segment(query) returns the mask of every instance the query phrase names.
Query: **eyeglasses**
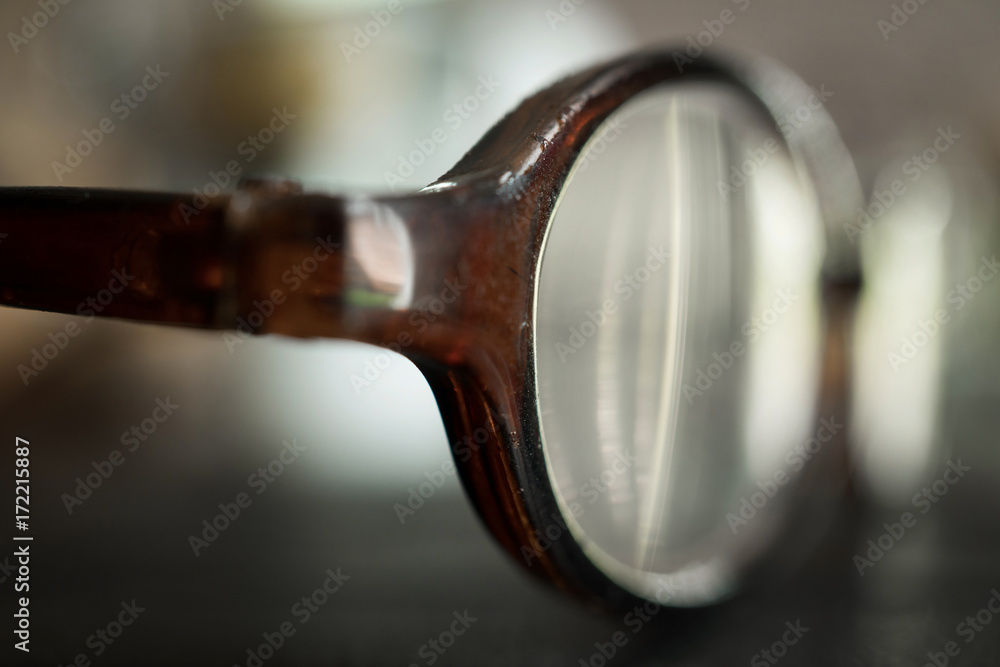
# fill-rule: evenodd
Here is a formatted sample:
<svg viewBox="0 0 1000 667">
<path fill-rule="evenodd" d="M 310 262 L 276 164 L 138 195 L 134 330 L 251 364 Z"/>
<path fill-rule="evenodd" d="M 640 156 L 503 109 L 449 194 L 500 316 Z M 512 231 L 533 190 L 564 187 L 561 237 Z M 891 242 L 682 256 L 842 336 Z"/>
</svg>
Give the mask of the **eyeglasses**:
<svg viewBox="0 0 1000 667">
<path fill-rule="evenodd" d="M 385 346 L 410 358 L 424 374 L 436 397 L 465 489 L 500 545 L 520 564 L 572 594 L 606 605 L 626 605 L 640 598 L 680 607 L 719 601 L 777 562 L 775 548 L 791 530 L 803 541 L 801 516 L 820 517 L 838 480 L 838 415 L 844 388 L 841 328 L 854 291 L 852 259 L 832 229 L 849 218 L 862 200 L 853 166 L 822 106 L 823 96 L 776 65 L 760 59 L 725 62 L 650 51 L 579 72 L 526 100 L 503 119 L 448 173 L 416 194 L 368 198 L 304 194 L 291 180 L 245 180 L 235 193 L 211 197 L 68 188 L 0 189 L 0 302 L 8 306 L 226 330 L 227 345 L 257 334 L 349 339 Z"/>
</svg>

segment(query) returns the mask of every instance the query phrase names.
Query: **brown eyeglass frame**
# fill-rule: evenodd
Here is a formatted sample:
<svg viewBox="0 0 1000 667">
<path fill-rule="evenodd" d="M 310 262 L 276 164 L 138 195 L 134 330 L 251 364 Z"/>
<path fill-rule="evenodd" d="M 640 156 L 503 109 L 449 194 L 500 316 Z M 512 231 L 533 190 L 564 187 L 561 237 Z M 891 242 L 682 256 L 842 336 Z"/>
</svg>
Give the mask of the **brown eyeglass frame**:
<svg viewBox="0 0 1000 667">
<path fill-rule="evenodd" d="M 533 353 L 533 304 L 542 241 L 560 191 L 579 152 L 610 114 L 638 93 L 672 81 L 710 80 L 742 90 L 778 122 L 801 98 L 802 84 L 772 64 L 755 58 L 723 63 L 704 56 L 693 61 L 680 53 L 657 51 L 631 55 L 578 73 L 525 100 L 497 124 L 445 176 L 416 194 L 359 199 L 302 193 L 292 181 L 251 179 L 234 192 L 203 201 L 194 195 L 73 188 L 2 188 L 0 199 L 0 305 L 78 314 L 89 297 L 107 288 L 115 270 L 133 275 L 107 305 L 99 304 L 99 316 L 246 333 L 349 339 L 388 347 L 410 358 L 425 376 L 437 400 L 464 487 L 493 536 L 523 567 L 587 601 L 618 607 L 639 600 L 596 568 L 573 539 L 538 540 L 547 533 L 567 534 L 544 463 L 536 400 Z M 846 219 L 858 196 L 852 164 L 825 121 L 786 141 L 816 181 L 821 207 L 829 224 Z M 323 256 L 299 290 L 283 289 L 281 278 L 286 269 Z M 821 400 L 842 402 L 843 372 L 827 369 Z M 828 321 L 840 321 L 848 299 L 828 299 Z M 827 359 L 837 356 L 842 337 L 827 335 Z M 832 232 L 827 262 L 843 262 Z M 848 293 L 834 278 L 826 294 Z M 406 307 L 395 306 L 406 283 Z M 849 275 L 835 266 L 828 274 Z"/>
</svg>

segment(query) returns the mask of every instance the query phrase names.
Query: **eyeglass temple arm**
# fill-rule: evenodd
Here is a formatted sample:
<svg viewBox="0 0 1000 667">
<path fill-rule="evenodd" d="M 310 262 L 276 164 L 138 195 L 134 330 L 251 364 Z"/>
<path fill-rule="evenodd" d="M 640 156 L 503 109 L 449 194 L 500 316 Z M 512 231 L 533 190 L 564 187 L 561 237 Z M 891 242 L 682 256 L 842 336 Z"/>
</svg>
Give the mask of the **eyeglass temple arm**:
<svg viewBox="0 0 1000 667">
<path fill-rule="evenodd" d="M 213 329 L 230 329 L 242 334 L 277 333 L 301 337 L 349 338 L 377 344 L 395 340 L 412 301 L 438 293 L 449 274 L 430 270 L 421 276 L 431 293 L 414 292 L 415 271 L 410 220 L 403 220 L 387 206 L 369 200 L 351 205 L 337 197 L 302 194 L 296 182 L 265 178 L 244 182 L 234 194 L 204 200 L 191 195 L 74 188 L 0 188 L 0 305 L 89 317 L 98 316 Z M 437 226 L 424 245 L 422 254 L 436 267 L 453 265 L 458 245 L 440 242 L 445 235 Z M 423 207 L 409 213 L 416 219 Z"/>
<path fill-rule="evenodd" d="M 225 215 L 229 197 L 195 201 L 193 195 L 160 194 L 84 188 L 0 188 L 0 305 L 88 316 L 97 315 L 218 329 L 221 303 L 226 299 L 227 273 Z"/>
</svg>

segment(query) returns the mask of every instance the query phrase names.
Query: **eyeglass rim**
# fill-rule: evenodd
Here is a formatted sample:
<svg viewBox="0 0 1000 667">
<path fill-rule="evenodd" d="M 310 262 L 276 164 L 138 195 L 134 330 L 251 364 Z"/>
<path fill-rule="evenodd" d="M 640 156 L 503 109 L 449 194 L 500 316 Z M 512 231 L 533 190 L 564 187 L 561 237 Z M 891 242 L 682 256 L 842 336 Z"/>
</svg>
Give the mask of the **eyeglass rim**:
<svg viewBox="0 0 1000 667">
<path fill-rule="evenodd" d="M 586 70 L 531 97 L 494 127 L 455 167 L 426 189 L 435 192 L 495 185 L 518 164 L 525 175 L 542 164 L 555 177 L 549 186 L 554 194 L 562 187 L 580 150 L 610 115 L 633 97 L 653 87 L 674 81 L 712 80 L 734 86 L 776 121 L 794 108 L 809 90 L 799 79 L 771 61 L 760 58 L 701 58 L 693 63 L 678 51 L 654 51 L 632 55 Z M 575 539 L 550 540 L 543 550 L 537 538 L 548 530 L 570 536 L 551 485 L 542 448 L 534 370 L 534 326 L 524 368 L 524 383 L 520 390 L 517 429 L 496 429 L 504 460 L 483 460 L 480 465 L 459 464 L 465 488 L 487 526 L 515 560 L 535 574 L 593 605 L 620 610 L 645 599 L 621 586 L 591 562 Z M 824 175 L 819 199 L 829 240 L 842 222 L 850 218 L 853 203 L 861 199 L 853 164 L 825 110 L 819 109 L 817 122 L 797 137 L 784 136 L 790 152 L 816 183 L 819 173 Z M 537 119 L 531 136 L 542 148 L 533 160 L 528 150 L 511 151 L 511 127 L 525 131 L 524 110 L 539 107 L 553 110 Z M 535 212 L 536 243 L 541 241 L 553 211 L 550 206 Z M 459 442 L 465 433 L 459 419 L 448 427 L 452 442 Z M 451 400 L 450 390 L 434 390 L 442 406 Z M 526 564 L 524 548 L 530 548 L 538 557 Z M 827 257 L 840 255 L 835 237 Z M 838 256 L 838 270 L 843 271 L 843 258 Z M 753 578 L 753 572 L 747 567 L 746 577 Z M 426 371 L 433 388 L 438 385 Z M 670 600 L 653 600 L 669 606 Z"/>
</svg>

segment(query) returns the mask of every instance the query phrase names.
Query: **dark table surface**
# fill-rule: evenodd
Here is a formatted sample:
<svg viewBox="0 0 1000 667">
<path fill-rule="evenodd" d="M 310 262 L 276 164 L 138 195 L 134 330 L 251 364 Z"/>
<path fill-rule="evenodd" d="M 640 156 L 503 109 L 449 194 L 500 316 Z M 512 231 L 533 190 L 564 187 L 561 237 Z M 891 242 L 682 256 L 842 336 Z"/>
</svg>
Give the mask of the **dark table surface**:
<svg viewBox="0 0 1000 667">
<path fill-rule="evenodd" d="M 289 620 L 296 631 L 265 664 L 314 665 L 411 665 L 506 665 L 602 665 L 598 651 L 621 630 L 628 640 L 608 664 L 704 665 L 771 664 L 759 653 L 782 639 L 788 623 L 809 629 L 779 661 L 787 665 L 922 665 L 952 641 L 960 651 L 949 665 L 1000 665 L 1000 619 L 972 636 L 958 624 L 982 611 L 1000 586 L 1000 510 L 993 470 L 965 454 L 989 448 L 998 422 L 990 397 L 958 396 L 950 403 L 952 452 L 973 462 L 972 471 L 861 577 L 852 559 L 900 515 L 897 508 L 863 510 L 858 502 L 847 503 L 825 541 L 799 569 L 716 608 L 696 611 L 662 611 L 638 628 L 621 616 L 592 612 L 528 577 L 496 547 L 452 478 L 401 526 L 392 506 L 406 497 L 406 488 L 345 492 L 310 475 L 309 449 L 195 558 L 188 537 L 246 487 L 246 473 L 278 453 L 270 437 L 234 427 L 252 405 L 238 396 L 220 394 L 206 403 L 199 383 L 239 384 L 235 371 L 172 384 L 172 399 L 198 413 L 187 422 L 166 425 L 70 515 L 61 498 L 77 477 L 116 442 L 119 429 L 102 426 L 110 402 L 119 412 L 142 415 L 156 377 L 142 358 L 103 364 L 87 361 L 126 347 L 144 328 L 112 323 L 94 334 L 77 355 L 30 392 L 17 392 L 4 405 L 3 438 L 30 437 L 32 452 L 31 658 L 12 652 L 7 629 L 2 664 L 69 664 L 82 653 L 96 665 L 247 665 L 248 653 Z M 342 587 L 305 622 L 293 605 L 322 585 L 328 569 L 346 575 Z M 449 628 L 456 613 L 476 619 L 442 656 L 423 646 Z M 143 610 L 111 645 L 89 638 L 115 620 L 126 602 Z M 13 611 L 12 576 L 2 582 L 4 623 L 9 628 Z M 202 345 L 205 334 L 181 333 L 163 339 L 188 349 Z M 10 493 L 10 474 L 0 480 L 4 495 Z"/>
</svg>

